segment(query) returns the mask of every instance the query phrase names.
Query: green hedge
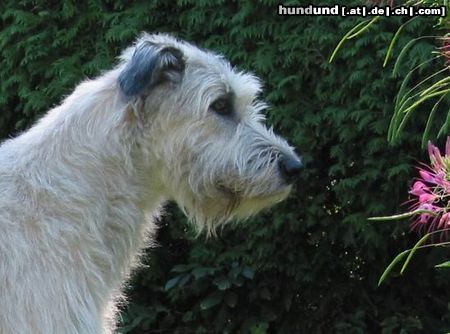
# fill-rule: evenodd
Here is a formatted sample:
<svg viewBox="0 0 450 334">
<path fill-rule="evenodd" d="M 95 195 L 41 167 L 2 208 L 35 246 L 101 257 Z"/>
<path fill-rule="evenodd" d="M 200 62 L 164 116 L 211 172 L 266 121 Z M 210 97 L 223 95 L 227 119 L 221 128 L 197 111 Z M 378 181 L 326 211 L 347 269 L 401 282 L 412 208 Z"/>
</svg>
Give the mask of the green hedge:
<svg viewBox="0 0 450 334">
<path fill-rule="evenodd" d="M 215 238 L 196 237 L 173 204 L 169 207 L 167 216 L 160 222 L 159 246 L 148 251 L 144 261 L 149 267 L 137 271 L 128 290 L 130 304 L 123 309 L 121 319 L 122 333 L 437 333 L 450 329 L 448 272 L 432 269 L 443 254 L 438 250 L 421 253 L 404 276 L 392 278 L 378 289 L 377 279 L 395 254 L 411 245 L 418 237 L 409 233 L 405 223 L 368 223 L 365 217 L 398 212 L 398 204 L 406 200 L 408 183 L 415 171 L 413 165 L 426 155 L 419 148 L 423 121 L 417 116 L 396 146 L 387 146 L 386 134 L 400 78 L 392 78 L 388 69 L 382 69 L 382 62 L 390 40 L 401 22 L 401 18 L 384 19 L 359 38 L 348 42 L 332 65 L 326 60 L 343 34 L 354 25 L 357 19 L 333 17 L 277 17 L 277 1 L 137 1 L 60 1 L 52 5 L 43 1 L 4 1 L 0 5 L 1 21 L 0 40 L 0 136 L 5 137 L 25 129 L 50 107 L 58 103 L 82 78 L 91 77 L 112 66 L 118 54 L 143 30 L 169 32 L 224 54 L 236 65 L 256 73 L 266 81 L 264 95 L 272 106 L 268 113 L 269 122 L 298 148 L 306 164 L 301 180 L 289 200 L 243 224 L 228 226 Z M 430 21 L 423 17 L 408 25 L 400 37 L 399 46 L 418 36 L 432 33 Z M 431 40 L 420 40 L 405 60 L 404 71 L 430 57 Z"/>
</svg>

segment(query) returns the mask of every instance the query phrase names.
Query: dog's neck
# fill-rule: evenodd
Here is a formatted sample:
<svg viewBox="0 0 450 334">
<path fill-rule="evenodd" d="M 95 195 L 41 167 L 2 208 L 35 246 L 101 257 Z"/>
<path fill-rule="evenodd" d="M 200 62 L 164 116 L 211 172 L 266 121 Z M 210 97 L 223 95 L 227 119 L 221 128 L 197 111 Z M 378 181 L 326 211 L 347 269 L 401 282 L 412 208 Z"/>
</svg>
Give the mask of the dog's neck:
<svg viewBox="0 0 450 334">
<path fill-rule="evenodd" d="M 27 211 L 36 213 L 34 219 L 41 224 L 42 236 L 53 234 L 63 235 L 71 252 L 63 252 L 71 259 L 61 259 L 67 263 L 76 262 L 76 258 L 81 258 L 79 272 L 88 275 L 92 272 L 103 274 L 99 276 L 85 277 L 99 301 L 112 296 L 137 262 L 139 253 L 152 233 L 156 230 L 154 221 L 164 200 L 155 178 L 149 183 L 145 176 L 147 167 L 135 148 L 135 144 L 128 141 L 126 128 L 118 108 L 124 109 L 124 104 L 114 87 L 113 77 L 110 73 L 98 79 L 83 84 L 58 107 L 51 111 L 35 126 L 19 137 L 5 145 L 3 149 L 15 154 L 15 172 L 27 185 L 27 192 L 22 195 L 32 203 L 40 204 L 39 197 L 48 196 L 53 205 L 48 213 L 53 219 L 38 216 L 41 208 L 35 207 Z"/>
</svg>

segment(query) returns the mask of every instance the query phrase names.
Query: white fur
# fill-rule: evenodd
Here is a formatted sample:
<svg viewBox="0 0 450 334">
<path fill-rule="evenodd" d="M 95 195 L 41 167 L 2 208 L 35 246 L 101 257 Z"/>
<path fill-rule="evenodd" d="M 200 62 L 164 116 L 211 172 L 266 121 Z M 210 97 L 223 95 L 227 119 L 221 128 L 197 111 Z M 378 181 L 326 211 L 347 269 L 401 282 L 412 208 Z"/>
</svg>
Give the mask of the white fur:
<svg viewBox="0 0 450 334">
<path fill-rule="evenodd" d="M 151 243 L 155 220 L 165 200 L 175 200 L 200 228 L 212 232 L 217 225 L 235 217 L 243 218 L 286 197 L 290 187 L 282 182 L 275 163 L 280 154 L 294 154 L 287 143 L 262 126 L 261 105 L 254 100 L 260 88 L 257 80 L 251 75 L 236 72 L 220 57 L 165 35 L 143 35 L 136 44 L 123 53 L 121 62 L 116 68 L 93 80 L 82 83 L 57 107 L 51 110 L 31 129 L 0 146 L 0 301 L 0 334 L 105 334 L 114 332 L 116 306 L 121 298 L 121 286 L 137 263 L 140 250 Z M 118 86 L 118 76 L 132 56 L 134 48 L 144 41 L 173 46 L 183 51 L 186 67 L 182 82 L 176 85 L 163 84 L 153 89 L 144 97 L 125 99 Z M 235 92 L 238 119 L 230 120 L 211 113 L 207 107 L 222 91 Z"/>
</svg>

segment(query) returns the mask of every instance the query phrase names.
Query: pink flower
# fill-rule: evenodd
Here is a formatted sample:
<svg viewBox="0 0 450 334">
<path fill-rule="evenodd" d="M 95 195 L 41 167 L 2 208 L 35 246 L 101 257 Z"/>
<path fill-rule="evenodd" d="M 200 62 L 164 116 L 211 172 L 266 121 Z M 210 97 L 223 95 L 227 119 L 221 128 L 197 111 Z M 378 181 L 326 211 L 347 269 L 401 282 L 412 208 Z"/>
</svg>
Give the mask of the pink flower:
<svg viewBox="0 0 450 334">
<path fill-rule="evenodd" d="M 437 185 L 442 186 L 444 185 L 445 179 L 445 174 L 442 170 L 441 172 L 437 173 L 434 178 L 434 181 Z"/>
<path fill-rule="evenodd" d="M 446 156 L 450 156 L 450 137 L 447 137 L 445 150 L 445 154 Z M 449 47 L 450 49 L 450 44 Z"/>
<path fill-rule="evenodd" d="M 431 163 L 432 166 L 436 169 L 440 169 L 444 167 L 441 154 L 440 153 L 439 149 L 435 146 L 429 141 L 428 144 L 428 152 L 430 157 Z"/>
<path fill-rule="evenodd" d="M 431 175 L 431 173 L 424 170 L 419 170 L 419 173 L 423 180 L 429 182 L 433 183 L 434 181 L 434 177 L 432 173 Z"/>
<path fill-rule="evenodd" d="M 419 198 L 419 203 L 423 204 L 424 203 L 432 203 L 436 200 L 437 196 L 433 194 L 423 193 L 425 194 L 420 195 Z"/>
<path fill-rule="evenodd" d="M 450 227 L 450 212 L 445 212 L 441 217 L 439 221 L 438 227 L 439 229 L 448 228 Z"/>
<path fill-rule="evenodd" d="M 437 147 L 430 142 L 428 144 L 428 151 L 431 163 L 429 166 L 425 165 L 419 168 L 419 176 L 414 183 L 409 192 L 412 197 L 412 201 L 411 212 L 418 211 L 411 226 L 413 230 L 430 232 L 435 230 L 446 229 L 450 229 L 450 137 L 448 137 L 446 142 L 445 155 L 443 156 Z"/>
<path fill-rule="evenodd" d="M 413 186 L 409 193 L 413 195 L 419 196 L 423 194 L 428 193 L 428 188 L 424 183 L 420 181 L 416 181 Z"/>
</svg>

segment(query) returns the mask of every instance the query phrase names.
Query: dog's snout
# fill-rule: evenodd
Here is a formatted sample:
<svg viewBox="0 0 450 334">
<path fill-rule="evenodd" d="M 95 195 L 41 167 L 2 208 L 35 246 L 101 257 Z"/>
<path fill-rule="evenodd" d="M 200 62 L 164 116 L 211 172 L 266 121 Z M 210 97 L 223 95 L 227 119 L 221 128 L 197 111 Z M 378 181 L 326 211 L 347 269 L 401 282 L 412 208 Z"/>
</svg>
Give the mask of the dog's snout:
<svg viewBox="0 0 450 334">
<path fill-rule="evenodd" d="M 301 160 L 296 157 L 292 157 L 284 156 L 278 161 L 278 167 L 279 165 L 280 172 L 283 177 L 287 182 L 292 183 L 295 179 L 295 178 L 303 167 Z"/>
</svg>

